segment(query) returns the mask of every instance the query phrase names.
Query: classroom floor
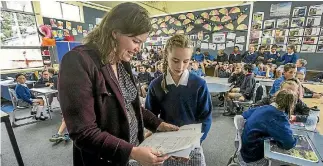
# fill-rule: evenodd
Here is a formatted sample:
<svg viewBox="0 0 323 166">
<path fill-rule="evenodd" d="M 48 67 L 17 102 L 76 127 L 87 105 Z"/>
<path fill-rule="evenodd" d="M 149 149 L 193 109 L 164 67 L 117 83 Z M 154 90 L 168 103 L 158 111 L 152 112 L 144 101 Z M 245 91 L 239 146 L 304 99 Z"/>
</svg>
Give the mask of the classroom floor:
<svg viewBox="0 0 323 166">
<path fill-rule="evenodd" d="M 63 142 L 56 145 L 48 140 L 56 132 L 61 122 L 60 110 L 55 109 L 52 113 L 53 119 L 42 122 L 14 128 L 14 131 L 20 151 L 26 166 L 58 166 L 56 165 L 72 166 L 72 143 L 71 141 L 67 143 Z M 221 110 L 214 108 L 213 115 L 213 121 L 211 129 L 207 138 L 203 144 L 203 147 L 206 160 L 207 166 L 224 166 L 228 162 L 229 158 L 234 152 L 234 146 L 233 144 L 235 133 L 233 122 L 233 118 L 229 117 L 223 117 L 220 112 Z M 18 166 L 8 136 L 6 129 L 2 123 L 1 132 L 1 166 Z M 55 98 L 53 105 L 58 105 L 57 101 Z"/>
</svg>

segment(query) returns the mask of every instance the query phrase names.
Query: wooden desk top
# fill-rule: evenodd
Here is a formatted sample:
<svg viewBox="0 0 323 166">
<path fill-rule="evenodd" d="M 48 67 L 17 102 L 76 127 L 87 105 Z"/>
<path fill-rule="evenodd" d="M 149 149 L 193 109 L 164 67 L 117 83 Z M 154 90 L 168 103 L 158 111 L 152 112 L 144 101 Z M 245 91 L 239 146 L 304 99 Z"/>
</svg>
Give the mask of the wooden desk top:
<svg viewBox="0 0 323 166">
<path fill-rule="evenodd" d="M 308 84 L 303 84 L 303 86 L 313 91 L 314 92 L 319 93 L 323 93 L 323 85 Z"/>
<path fill-rule="evenodd" d="M 323 98 L 318 99 L 312 98 L 303 98 L 302 101 L 308 105 L 306 106 L 312 107 L 317 106 L 320 111 L 320 116 L 319 114 L 320 119 L 319 123 L 317 125 L 317 129 L 322 136 L 323 134 Z"/>
</svg>

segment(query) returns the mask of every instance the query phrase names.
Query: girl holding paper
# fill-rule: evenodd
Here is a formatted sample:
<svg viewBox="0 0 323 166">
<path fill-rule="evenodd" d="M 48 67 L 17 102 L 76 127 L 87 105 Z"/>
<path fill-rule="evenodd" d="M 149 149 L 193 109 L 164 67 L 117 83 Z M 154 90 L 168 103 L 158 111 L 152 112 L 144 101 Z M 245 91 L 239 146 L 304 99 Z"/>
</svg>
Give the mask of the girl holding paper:
<svg viewBox="0 0 323 166">
<path fill-rule="evenodd" d="M 151 110 L 156 116 L 160 115 L 160 118 L 164 120 L 165 122 L 180 126 L 197 123 L 202 123 L 202 132 L 204 133 L 201 139 L 201 143 L 205 139 L 211 126 L 212 120 L 211 112 L 212 108 L 211 97 L 206 84 L 205 80 L 191 73 L 187 70 L 192 52 L 192 48 L 189 38 L 184 35 L 175 35 L 168 40 L 165 48 L 165 52 L 163 60 L 163 76 L 160 77 L 152 81 L 149 87 L 148 94 L 146 100 L 146 109 Z M 205 165 L 205 161 L 202 149 L 201 147 L 194 149 L 191 153 L 189 162 L 187 162 L 169 159 L 165 161 L 164 165 Z"/>
</svg>

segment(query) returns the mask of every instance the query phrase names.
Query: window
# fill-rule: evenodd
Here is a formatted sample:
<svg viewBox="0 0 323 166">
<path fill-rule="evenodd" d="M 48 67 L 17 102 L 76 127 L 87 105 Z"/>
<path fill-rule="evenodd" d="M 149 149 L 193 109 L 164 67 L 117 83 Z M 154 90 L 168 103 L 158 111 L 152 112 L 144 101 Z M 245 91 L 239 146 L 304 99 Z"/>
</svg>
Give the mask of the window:
<svg viewBox="0 0 323 166">
<path fill-rule="evenodd" d="M 1 11 L 1 30 L 0 34 L 1 38 L 1 42 L 2 46 L 40 46 L 40 41 L 38 36 L 36 23 L 35 16 L 26 14 L 7 11 Z"/>
<path fill-rule="evenodd" d="M 42 15 L 46 17 L 52 18 L 61 19 L 72 21 L 80 22 L 81 21 L 80 14 L 80 10 L 79 6 L 72 5 L 60 2 L 52 1 L 40 1 Z"/>
<path fill-rule="evenodd" d="M 18 10 L 18 11 L 29 12 L 33 12 L 31 1 L 5 1 L 7 9 Z"/>
<path fill-rule="evenodd" d="M 39 67 L 43 66 L 43 62 L 42 58 L 41 51 L 40 49 L 1 49 L 1 55 L 0 68 L 1 70 L 6 69 L 13 69 L 24 68 Z"/>
</svg>

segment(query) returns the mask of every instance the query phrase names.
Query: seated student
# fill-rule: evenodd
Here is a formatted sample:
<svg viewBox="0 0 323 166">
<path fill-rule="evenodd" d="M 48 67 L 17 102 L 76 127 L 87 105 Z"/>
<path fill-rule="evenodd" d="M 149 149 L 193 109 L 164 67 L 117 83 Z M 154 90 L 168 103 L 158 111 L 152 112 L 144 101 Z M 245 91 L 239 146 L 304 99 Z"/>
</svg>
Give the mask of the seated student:
<svg viewBox="0 0 323 166">
<path fill-rule="evenodd" d="M 253 69 L 253 73 L 256 75 L 259 71 L 260 72 L 264 71 L 264 64 L 261 62 L 257 62 L 256 64 L 252 64 Z"/>
<path fill-rule="evenodd" d="M 223 78 L 229 78 L 231 74 L 231 70 L 227 67 L 229 67 L 229 63 L 227 61 L 223 63 L 222 68 L 221 66 L 218 70 L 218 77 Z"/>
<path fill-rule="evenodd" d="M 238 156 L 239 162 L 246 163 L 241 165 L 268 165 L 268 160 L 264 158 L 264 140 L 269 139 L 275 141 L 280 148 L 288 150 L 292 148 L 296 145 L 297 140 L 293 137 L 293 133 L 290 127 L 289 121 L 289 117 L 285 114 L 285 110 L 288 110 L 289 113 L 292 112 L 297 99 L 295 92 L 288 90 L 281 90 L 276 96 L 274 102 L 269 105 L 253 108 L 247 111 L 243 112 L 242 116 L 246 119 L 242 136 L 242 146 L 240 152 Z"/>
<path fill-rule="evenodd" d="M 305 66 L 307 65 L 307 61 L 304 59 L 298 59 L 296 62 L 297 72 L 300 72 L 304 73 L 304 77 L 306 74 L 306 67 Z"/>
<path fill-rule="evenodd" d="M 201 49 L 200 48 L 196 48 L 196 52 L 195 53 L 192 57 L 192 60 L 196 61 L 200 63 L 203 63 L 204 61 L 204 55 L 201 53 Z"/>
<path fill-rule="evenodd" d="M 223 64 L 223 63 L 228 61 L 228 55 L 223 51 L 225 50 L 219 50 L 217 56 L 217 60 L 216 60 L 218 64 L 221 64 L 219 65 Z"/>
<path fill-rule="evenodd" d="M 322 82 L 323 84 L 323 72 L 320 72 L 320 73 L 313 77 L 313 81 L 316 82 Z"/>
<path fill-rule="evenodd" d="M 255 51 L 256 49 L 254 45 L 249 45 L 249 51 L 247 51 L 241 56 L 243 57 L 242 62 L 247 63 L 251 63 L 252 65 L 255 61 L 257 57 L 257 53 Z"/>
<path fill-rule="evenodd" d="M 140 82 L 140 86 L 143 98 L 144 97 L 146 97 L 146 91 L 152 78 L 150 73 L 146 71 L 147 66 L 143 65 L 141 65 L 139 69 L 138 78 L 137 76 L 138 80 L 139 84 Z"/>
<path fill-rule="evenodd" d="M 275 64 L 277 59 L 280 55 L 277 51 L 277 47 L 278 47 L 275 43 L 273 46 L 272 44 L 271 51 L 265 55 L 265 61 L 266 63 L 270 63 Z"/>
<path fill-rule="evenodd" d="M 235 115 L 235 111 L 233 109 L 233 101 L 231 100 L 237 100 L 241 101 L 250 100 L 252 97 L 256 82 L 254 77 L 252 73 L 252 65 L 250 64 L 246 64 L 245 63 L 243 72 L 245 76 L 244 80 L 241 85 L 240 89 L 235 88 L 235 92 L 231 92 L 227 94 L 228 101 L 227 99 L 228 105 L 227 112 L 226 112 L 222 115 L 226 116 L 230 116 Z"/>
<path fill-rule="evenodd" d="M 202 132 L 204 133 L 201 139 L 201 144 L 205 138 L 206 138 L 211 126 L 212 120 L 212 114 L 211 116 L 212 108 L 211 97 L 205 80 L 191 73 L 187 69 L 189 63 L 192 50 L 189 38 L 185 35 L 176 34 L 168 40 L 165 49 L 168 53 L 164 60 L 165 65 L 163 69 L 164 75 L 152 81 L 149 88 L 145 106 L 147 110 L 151 110 L 156 116 L 160 115 L 160 118 L 169 123 L 179 126 L 198 123 L 202 123 Z M 164 162 L 162 166 L 177 165 L 189 166 L 206 165 L 203 153 L 202 146 L 193 150 L 190 155 L 190 159 L 188 162 L 169 159 Z"/>
<path fill-rule="evenodd" d="M 54 85 L 54 79 L 52 78 L 54 74 L 54 72 L 55 72 L 53 68 L 49 68 L 46 70 L 42 71 L 42 77 L 35 83 L 34 88 L 39 88 L 48 87 L 53 88 L 54 86 L 58 87 L 56 86 L 58 85 Z M 48 101 L 50 107 L 53 101 L 53 98 L 57 96 L 57 94 L 52 94 L 48 95 Z M 57 81 L 57 76 L 56 79 Z"/>
<path fill-rule="evenodd" d="M 228 80 L 228 83 L 231 83 L 232 88 L 233 87 L 232 92 L 238 92 L 241 90 L 233 90 L 235 88 L 240 88 L 242 84 L 242 83 L 244 80 L 245 75 L 244 74 L 242 71 L 242 64 L 237 64 L 236 68 L 235 66 L 235 71 L 231 74 Z"/>
<path fill-rule="evenodd" d="M 283 76 L 282 76 L 274 81 L 273 85 L 269 92 L 270 96 L 273 96 L 280 88 L 281 83 L 285 81 L 286 80 L 293 78 L 295 78 L 296 72 L 296 65 L 291 63 L 289 63 L 284 66 L 284 71 Z"/>
<path fill-rule="evenodd" d="M 49 117 L 47 116 L 45 116 L 44 113 L 46 109 L 46 107 L 44 107 L 44 100 L 40 97 L 41 98 L 36 98 L 31 92 L 25 83 L 26 81 L 24 74 L 20 73 L 16 75 L 17 86 L 16 84 L 15 91 L 17 96 L 18 102 L 17 100 L 17 105 L 21 107 L 25 107 L 34 106 L 36 107 L 36 111 L 32 110 L 31 114 L 33 115 L 36 114 L 35 117 L 36 120 L 40 119 L 41 120 L 45 120 Z"/>
<path fill-rule="evenodd" d="M 301 84 L 303 89 L 304 89 L 304 92 L 303 97 L 306 98 L 318 98 L 318 99 L 322 97 L 322 94 L 316 93 L 312 91 L 305 87 Z M 304 82 L 305 76 L 306 75 L 302 72 L 297 72 L 296 75 L 296 77 L 301 83 Z"/>
<path fill-rule="evenodd" d="M 190 73 L 192 73 L 200 77 L 205 76 L 205 75 L 201 69 L 199 67 L 199 63 L 197 61 L 193 61 L 192 64 L 192 69 L 191 67 Z"/>
<path fill-rule="evenodd" d="M 295 47 L 294 45 L 289 45 L 291 46 L 287 46 L 287 54 L 286 52 L 283 56 L 279 56 L 278 60 L 276 61 L 278 61 L 282 64 L 284 65 L 288 63 L 292 63 L 295 64 L 298 58 L 297 54 L 294 52 L 296 52 Z"/>
<path fill-rule="evenodd" d="M 309 114 L 310 108 L 303 102 L 300 100 L 299 96 L 296 104 L 292 116 L 291 114 L 291 119 L 294 121 L 299 122 L 303 122 L 305 123 Z M 294 78 L 293 78 L 283 82 L 280 87 L 280 90 L 291 90 L 298 93 L 297 94 L 301 93 L 300 92 L 300 90 L 298 81 Z M 261 100 L 257 102 L 254 106 L 258 106 L 269 105 L 271 102 L 275 97 L 279 91 L 275 93 L 274 96 L 269 96 L 265 97 Z"/>
<path fill-rule="evenodd" d="M 205 60 L 204 58 L 204 63 L 205 67 L 211 67 L 216 65 L 217 63 L 216 59 L 214 55 L 210 55 L 209 52 L 204 52 Z"/>
<path fill-rule="evenodd" d="M 265 46 L 260 46 L 258 50 L 257 56 L 258 55 L 256 59 L 255 63 L 261 63 L 266 64 L 265 57 L 267 54 L 265 51 Z"/>
<path fill-rule="evenodd" d="M 270 66 L 272 65 L 267 64 L 269 65 L 263 66 L 263 67 L 262 71 L 258 71 L 255 75 L 257 75 L 254 77 L 261 78 L 273 78 L 274 76 L 274 72 L 273 74 L 274 69 Z"/>
<path fill-rule="evenodd" d="M 278 69 L 277 67 L 274 73 L 274 79 L 276 79 L 280 78 L 283 74 L 283 68 L 278 67 Z"/>
<path fill-rule="evenodd" d="M 157 63 L 156 61 L 155 68 L 154 78 L 157 78 L 163 74 L 162 72 L 163 64 L 161 61 L 158 61 Z"/>
<path fill-rule="evenodd" d="M 232 64 L 241 63 L 242 59 L 242 56 L 239 51 L 239 47 L 237 46 L 235 46 L 233 51 L 229 56 L 229 63 Z"/>
</svg>

